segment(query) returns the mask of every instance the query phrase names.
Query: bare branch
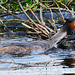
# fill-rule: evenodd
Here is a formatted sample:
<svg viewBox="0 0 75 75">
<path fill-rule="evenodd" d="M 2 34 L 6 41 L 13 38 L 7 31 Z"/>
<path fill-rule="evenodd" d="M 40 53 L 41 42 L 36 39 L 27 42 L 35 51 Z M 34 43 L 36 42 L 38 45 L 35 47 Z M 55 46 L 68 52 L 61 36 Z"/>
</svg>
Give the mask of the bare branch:
<svg viewBox="0 0 75 75">
<path fill-rule="evenodd" d="M 7 9 L 1 5 L 0 6 L 1 8 L 8 13 L 14 16 L 15 17 L 22 19 L 22 18 L 18 16 L 13 14 L 12 11 L 11 11 Z"/>
<path fill-rule="evenodd" d="M 41 5 L 40 7 L 40 15 L 41 23 L 44 25 L 45 24 L 43 20 L 42 9 Z"/>
<path fill-rule="evenodd" d="M 21 23 L 22 25 L 28 28 L 33 30 L 38 34 L 42 33 L 41 32 L 36 30 L 37 29 L 35 29 L 24 23 Z"/>
<path fill-rule="evenodd" d="M 4 2 L 1 0 L 0 3 L 0 4 L 4 4 L 8 2 L 8 0 L 7 0 Z"/>
<path fill-rule="evenodd" d="M 5 25 L 1 19 L 0 20 L 1 24 L 9 31 L 9 30 L 6 25 Z"/>
<path fill-rule="evenodd" d="M 60 7 L 56 1 L 54 0 L 54 1 L 57 6 L 62 17 L 65 22 L 64 17 L 60 9 Z"/>
<path fill-rule="evenodd" d="M 18 2 L 20 6 L 20 7 L 24 13 L 34 25 L 43 33 L 47 36 L 49 35 L 49 34 L 45 32 L 45 31 L 40 28 L 39 28 L 38 24 L 35 23 L 26 12 L 23 8 L 19 0 L 18 1 Z"/>
<path fill-rule="evenodd" d="M 53 18 L 53 13 L 51 9 L 50 7 L 51 17 L 51 18 L 53 22 L 53 25 L 51 22 L 51 26 L 52 24 L 56 32 L 57 30 L 57 26 L 56 28 L 55 22 Z"/>
<path fill-rule="evenodd" d="M 69 6 L 72 1 L 73 3 L 73 0 L 70 0 L 68 4 L 66 5 Z"/>
<path fill-rule="evenodd" d="M 29 8 L 28 3 L 26 6 L 35 18 L 38 22 L 40 24 L 41 24 L 40 20 L 38 18 L 34 13 L 30 7 Z"/>
<path fill-rule="evenodd" d="M 62 5 L 66 8 L 68 12 L 70 12 L 73 17 L 73 15 L 72 11 L 70 11 L 68 7 L 66 5 L 62 3 L 59 3 Z"/>
</svg>

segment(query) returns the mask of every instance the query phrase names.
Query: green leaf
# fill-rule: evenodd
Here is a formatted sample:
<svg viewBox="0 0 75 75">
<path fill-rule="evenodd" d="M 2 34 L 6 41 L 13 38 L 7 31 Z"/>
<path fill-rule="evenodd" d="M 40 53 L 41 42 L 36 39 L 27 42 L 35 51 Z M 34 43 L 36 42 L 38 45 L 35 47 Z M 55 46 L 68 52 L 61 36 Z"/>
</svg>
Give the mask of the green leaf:
<svg viewBox="0 0 75 75">
<path fill-rule="evenodd" d="M 72 4 L 75 4 L 75 2 L 72 2 Z"/>
<path fill-rule="evenodd" d="M 29 4 L 29 7 L 33 6 L 31 5 L 33 4 Z"/>
<path fill-rule="evenodd" d="M 33 0 L 33 4 L 36 4 L 35 0 L 34 2 Z"/>
<path fill-rule="evenodd" d="M 21 1 L 21 3 L 25 3 L 25 1 Z"/>
<path fill-rule="evenodd" d="M 30 0 L 30 3 L 32 3 L 32 0 Z"/>
<path fill-rule="evenodd" d="M 25 2 L 29 2 L 29 0 L 25 0 Z"/>
<path fill-rule="evenodd" d="M 24 6 L 22 7 L 26 10 L 28 8 Z"/>
<path fill-rule="evenodd" d="M 36 11 L 38 7 L 36 6 L 31 10 Z"/>
<path fill-rule="evenodd" d="M 60 0 L 57 2 L 61 3 L 63 1 Z"/>
<path fill-rule="evenodd" d="M 6 2 L 6 0 L 1 0 L 4 2 Z"/>
</svg>

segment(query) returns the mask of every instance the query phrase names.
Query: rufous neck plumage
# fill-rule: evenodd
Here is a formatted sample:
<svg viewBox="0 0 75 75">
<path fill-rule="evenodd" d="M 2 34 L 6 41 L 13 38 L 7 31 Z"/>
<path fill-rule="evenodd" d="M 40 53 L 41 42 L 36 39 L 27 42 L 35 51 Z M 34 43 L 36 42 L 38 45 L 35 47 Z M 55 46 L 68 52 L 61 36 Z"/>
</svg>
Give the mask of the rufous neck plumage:
<svg viewBox="0 0 75 75">
<path fill-rule="evenodd" d="M 71 32 L 75 30 L 75 18 L 71 18 L 67 20 L 66 20 L 65 24 L 63 26 L 60 30 L 61 31 L 58 31 L 50 40 L 49 38 L 50 48 L 52 48 L 54 46 L 62 39 L 68 34 L 73 33 Z"/>
</svg>

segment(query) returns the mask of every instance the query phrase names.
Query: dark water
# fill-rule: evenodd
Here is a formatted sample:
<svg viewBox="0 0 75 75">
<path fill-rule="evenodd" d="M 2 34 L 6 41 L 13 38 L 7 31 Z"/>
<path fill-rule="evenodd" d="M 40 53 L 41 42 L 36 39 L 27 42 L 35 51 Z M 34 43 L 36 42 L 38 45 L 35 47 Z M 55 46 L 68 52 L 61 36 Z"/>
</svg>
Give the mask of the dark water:
<svg viewBox="0 0 75 75">
<path fill-rule="evenodd" d="M 57 48 L 54 48 L 47 52 L 46 53 L 33 55 L 21 57 L 14 57 L 11 55 L 4 55 L 0 56 L 0 74 L 5 75 L 31 75 L 29 74 L 34 75 L 75 75 L 75 50 L 73 49 L 65 49 L 65 50 Z M 10 42 L 15 42 L 13 43 L 18 42 L 16 43 L 28 41 L 33 41 L 33 39 L 31 38 L 27 38 L 24 36 L 25 37 L 21 36 L 23 37 L 13 36 L 8 36 L 10 37 L 6 36 L 1 36 L 0 39 L 0 43 L 7 42 L 7 43 Z"/>
</svg>

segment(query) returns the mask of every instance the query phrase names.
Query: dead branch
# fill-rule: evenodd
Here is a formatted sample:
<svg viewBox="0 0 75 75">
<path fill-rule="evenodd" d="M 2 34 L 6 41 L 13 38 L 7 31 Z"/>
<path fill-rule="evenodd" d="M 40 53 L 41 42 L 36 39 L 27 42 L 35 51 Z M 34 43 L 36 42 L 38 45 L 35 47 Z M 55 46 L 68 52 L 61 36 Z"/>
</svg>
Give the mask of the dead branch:
<svg viewBox="0 0 75 75">
<path fill-rule="evenodd" d="M 38 1 L 40 0 L 33 0 L 37 3 L 36 4 L 33 4 L 30 8 L 27 3 L 27 8 L 28 9 L 24 10 L 22 5 L 20 1 L 21 0 L 18 0 L 18 3 L 20 7 L 21 8 L 23 13 L 26 15 L 29 20 L 23 19 L 20 17 L 12 13 L 13 12 L 7 9 L 1 5 L 0 6 L 3 10 L 12 15 L 15 17 L 20 18 L 18 19 L 11 19 L 6 21 L 21 21 L 25 23 L 21 23 L 21 24 L 29 29 L 35 30 L 34 31 L 38 34 L 42 33 L 40 34 L 43 35 L 47 37 L 51 36 L 50 35 L 50 32 L 56 33 L 54 32 L 57 31 L 57 28 L 55 24 L 55 20 L 53 18 L 53 14 L 52 10 L 55 10 L 53 9 L 58 10 L 59 10 L 60 13 L 64 21 L 65 21 L 64 18 L 64 17 L 61 11 L 64 11 L 62 10 L 70 12 L 72 15 L 73 17 L 73 14 L 71 10 L 70 11 L 68 7 L 66 7 L 74 0 L 69 1 L 69 4 L 68 2 L 67 6 L 65 4 L 61 3 L 61 5 L 65 7 L 67 9 L 61 9 L 57 0 L 53 0 L 54 2 L 55 4 L 56 2 L 57 8 L 51 7 L 46 6 L 40 2 Z M 52 19 L 48 20 L 54 28 L 55 30 L 55 31 L 50 28 L 47 26 L 45 24 L 43 20 L 42 11 L 44 9 L 49 10 L 51 13 L 51 18 Z M 39 5 L 41 10 L 40 11 L 41 16 L 40 14 L 41 17 L 41 21 L 39 20 L 37 16 L 36 16 L 32 10 L 32 8 L 37 4 Z M 37 21 L 39 23 L 37 23 L 33 20 L 32 19 L 27 13 L 27 11 L 30 11 Z M 7 26 L 3 23 L 5 21 L 0 20 L 0 21 L 2 24 L 3 25 L 4 25 L 7 30 L 8 30 Z M 9 0 L 5 0 L 7 1 Z"/>
<path fill-rule="evenodd" d="M 55 22 L 53 18 L 53 13 L 51 8 L 50 7 L 51 16 L 53 23 L 50 24 L 53 25 L 53 26 L 55 30 L 56 32 L 57 30 L 57 26 L 56 28 Z"/>
<path fill-rule="evenodd" d="M 38 28 L 37 24 L 33 21 L 23 8 L 19 0 L 18 1 L 18 2 L 20 6 L 20 7 L 29 20 Z"/>
<path fill-rule="evenodd" d="M 66 5 L 69 6 L 72 1 L 73 3 L 73 0 L 70 0 L 68 4 Z"/>
<path fill-rule="evenodd" d="M 48 8 L 37 0 L 34 1 L 38 4 L 43 8 L 46 9 Z"/>
<path fill-rule="evenodd" d="M 38 31 L 32 27 L 31 27 L 28 25 L 24 23 L 21 23 L 21 24 L 29 29 L 35 30 L 34 31 L 38 34 L 42 33 L 39 31 Z"/>
<path fill-rule="evenodd" d="M 33 24 L 43 33 L 47 36 L 50 35 L 48 34 L 43 30 L 40 28 L 39 28 L 38 24 L 35 23 L 26 12 L 23 8 L 19 0 L 18 1 L 18 2 L 20 6 L 20 7 L 24 13 Z"/>
<path fill-rule="evenodd" d="M 40 24 L 41 24 L 40 20 L 39 20 L 32 10 L 27 3 L 26 6 L 35 18 L 38 22 Z"/>
<path fill-rule="evenodd" d="M 41 5 L 40 7 L 40 16 L 41 24 L 45 25 L 45 24 L 43 20 L 42 9 Z"/>
<path fill-rule="evenodd" d="M 7 27 L 3 22 L 0 18 L 0 20 L 1 24 L 9 31 L 10 31 Z"/>
<path fill-rule="evenodd" d="M 49 10 L 51 9 L 47 7 L 41 3 L 37 0 L 34 1 L 42 7 L 42 8 L 47 10 L 48 8 Z M 55 34 L 55 31 L 50 28 L 46 27 L 46 25 L 43 25 L 51 31 L 49 32 L 54 32 Z"/>
<path fill-rule="evenodd" d="M 7 0 L 4 2 L 1 0 L 0 3 L 0 4 L 4 4 L 8 2 L 8 0 Z"/>
<path fill-rule="evenodd" d="M 7 22 L 12 21 L 20 21 L 25 22 L 29 24 L 34 24 L 28 20 L 24 19 L 9 19 L 11 20 L 6 20 Z"/>
<path fill-rule="evenodd" d="M 36 5 L 38 4 L 36 3 L 34 4 L 29 8 L 32 8 Z M 24 11 L 28 11 L 30 9 L 27 9 Z"/>
<path fill-rule="evenodd" d="M 42 8 L 47 10 L 48 8 L 51 12 L 53 18 L 53 14 L 51 8 L 47 7 L 41 3 L 37 0 L 34 1 L 37 2 Z M 51 20 L 55 23 L 53 19 Z"/>
<path fill-rule="evenodd" d="M 43 27 L 43 25 L 41 23 L 40 20 L 37 18 L 37 16 L 34 14 L 34 12 L 31 10 L 31 8 L 28 6 L 28 4 L 27 4 L 27 7 L 32 14 L 38 22 L 38 23 L 40 23 L 38 24 L 40 28 L 40 27 L 43 29 L 49 34 L 49 31 L 45 27 Z M 40 25 L 39 24 L 40 24 Z M 41 25 L 42 25 L 42 26 Z"/>
<path fill-rule="evenodd" d="M 34 31 L 38 34 L 42 33 L 38 31 L 30 26 L 28 26 L 33 24 L 34 23 L 27 21 L 29 20 L 17 19 L 9 19 L 11 20 L 7 20 L 6 22 L 13 21 L 20 21 L 28 23 L 30 25 L 24 24 L 26 23 L 21 23 L 21 24 L 29 29 L 35 30 Z"/>
<path fill-rule="evenodd" d="M 70 9 L 65 5 L 66 4 L 60 3 L 62 5 L 66 8 L 68 12 L 70 12 L 71 15 L 73 16 L 73 15 L 72 11 L 68 10 Z"/>
<path fill-rule="evenodd" d="M 8 13 L 14 16 L 14 17 L 18 17 L 16 18 L 22 19 L 22 18 L 12 13 L 13 12 L 7 9 L 1 5 L 0 6 L 1 8 Z"/>
<path fill-rule="evenodd" d="M 48 30 L 51 32 L 55 33 L 56 32 L 51 29 L 44 24 L 41 23 L 40 20 L 37 18 L 37 16 L 35 15 L 34 12 L 31 10 L 31 8 L 28 6 L 28 4 L 27 4 L 27 7 L 32 14 L 38 22 L 39 24 L 42 25 L 41 27 L 45 29 L 47 33 L 49 34 Z M 42 27 L 43 25 L 44 27 Z M 48 30 L 47 29 L 48 29 Z"/>
<path fill-rule="evenodd" d="M 54 0 L 54 1 L 57 6 L 62 17 L 65 22 L 64 17 L 60 9 L 60 7 L 58 3 Z"/>
</svg>

